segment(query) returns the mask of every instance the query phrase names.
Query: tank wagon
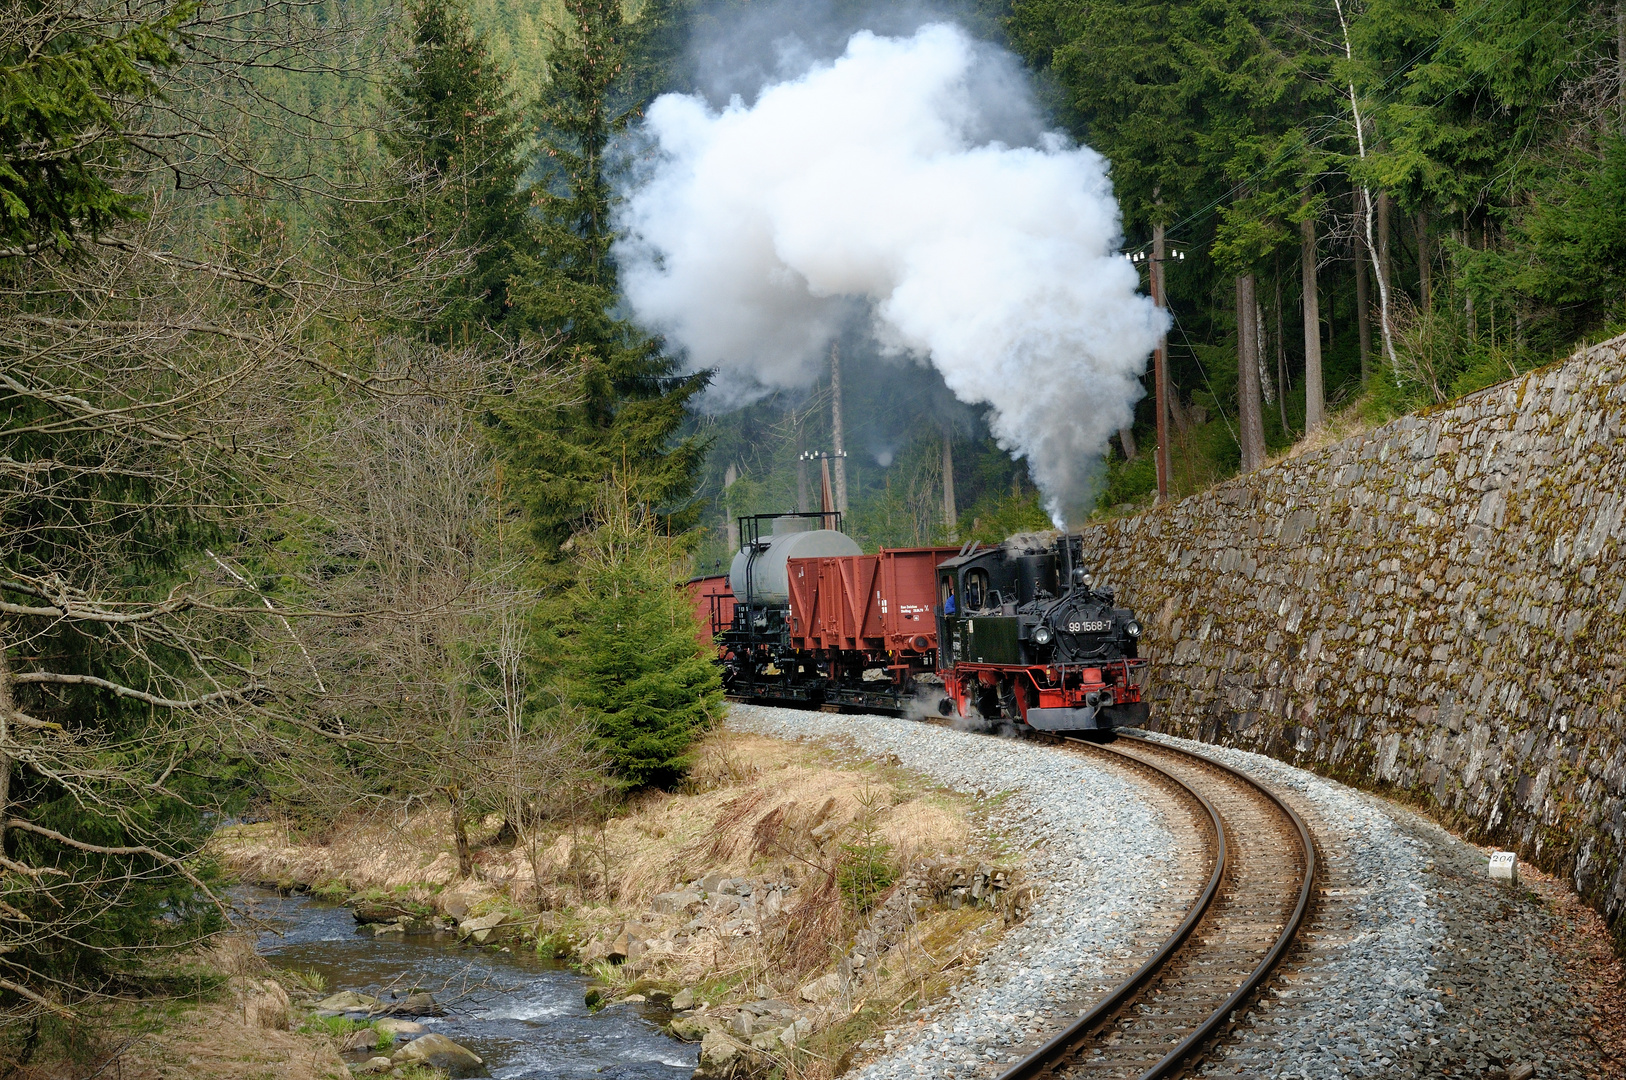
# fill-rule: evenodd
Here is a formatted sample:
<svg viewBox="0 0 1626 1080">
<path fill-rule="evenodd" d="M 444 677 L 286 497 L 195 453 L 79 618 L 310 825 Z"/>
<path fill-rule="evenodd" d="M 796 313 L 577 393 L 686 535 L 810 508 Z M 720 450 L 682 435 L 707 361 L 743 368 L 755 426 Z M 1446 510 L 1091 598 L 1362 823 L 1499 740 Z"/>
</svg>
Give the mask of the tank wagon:
<svg viewBox="0 0 1626 1080">
<path fill-rule="evenodd" d="M 1131 610 L 1115 606 L 1112 591 L 1095 587 L 1080 537 L 1045 534 L 1014 537 L 1001 545 L 888 549 L 867 556 L 841 529 L 840 514 L 827 512 L 739 518 L 742 543 L 728 574 L 697 578 L 689 583 L 703 627 L 718 648 L 727 690 L 736 696 L 783 703 L 901 712 L 927 695 L 929 684 L 941 683 L 941 714 L 972 716 L 1049 730 L 1101 734 L 1148 719 L 1141 693 L 1146 661 L 1137 657 L 1140 627 Z"/>
</svg>

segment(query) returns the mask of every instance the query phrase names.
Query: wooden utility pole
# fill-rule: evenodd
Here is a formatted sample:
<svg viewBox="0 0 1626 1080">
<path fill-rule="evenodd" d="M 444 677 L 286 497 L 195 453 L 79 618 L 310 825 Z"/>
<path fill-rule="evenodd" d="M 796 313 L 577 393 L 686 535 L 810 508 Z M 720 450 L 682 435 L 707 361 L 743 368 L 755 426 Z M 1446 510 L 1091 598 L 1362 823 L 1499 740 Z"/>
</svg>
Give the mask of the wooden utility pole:
<svg viewBox="0 0 1626 1080">
<path fill-rule="evenodd" d="M 821 465 L 821 511 L 824 516 L 821 522 L 822 528 L 834 530 L 837 526 L 834 512 L 835 502 L 832 490 L 830 462 L 830 455 L 819 453 Z"/>
<path fill-rule="evenodd" d="M 1166 334 L 1160 332 L 1154 354 L 1156 429 L 1155 464 L 1159 504 L 1167 503 L 1169 496 L 1169 467 L 1167 422 L 1168 403 L 1166 363 L 1167 341 Z M 1152 264 L 1149 277 L 1154 304 L 1160 308 L 1167 307 L 1164 289 L 1165 228 L 1159 221 L 1153 228 Z"/>
<path fill-rule="evenodd" d="M 845 459 L 841 372 L 838 342 L 833 342 L 831 349 L 832 424 L 833 455 L 835 459 L 834 480 L 835 508 L 845 515 L 848 509 L 848 497 Z"/>
<path fill-rule="evenodd" d="M 951 427 L 945 423 L 943 430 L 942 457 L 943 485 L 943 511 L 947 537 L 951 540 L 957 540 L 957 510 L 954 481 L 954 466 L 952 448 Z"/>
</svg>

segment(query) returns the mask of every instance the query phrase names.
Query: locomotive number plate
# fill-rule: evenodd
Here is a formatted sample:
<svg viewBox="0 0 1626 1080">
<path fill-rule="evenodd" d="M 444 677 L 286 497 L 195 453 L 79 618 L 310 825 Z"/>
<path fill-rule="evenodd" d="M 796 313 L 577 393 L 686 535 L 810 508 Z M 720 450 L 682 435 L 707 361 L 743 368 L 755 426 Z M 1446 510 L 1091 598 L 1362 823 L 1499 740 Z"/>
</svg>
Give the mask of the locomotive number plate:
<svg viewBox="0 0 1626 1080">
<path fill-rule="evenodd" d="M 1088 621 L 1076 621 L 1067 623 L 1067 630 L 1071 633 L 1102 632 L 1110 630 L 1110 621 L 1100 620 L 1090 620 Z"/>
</svg>

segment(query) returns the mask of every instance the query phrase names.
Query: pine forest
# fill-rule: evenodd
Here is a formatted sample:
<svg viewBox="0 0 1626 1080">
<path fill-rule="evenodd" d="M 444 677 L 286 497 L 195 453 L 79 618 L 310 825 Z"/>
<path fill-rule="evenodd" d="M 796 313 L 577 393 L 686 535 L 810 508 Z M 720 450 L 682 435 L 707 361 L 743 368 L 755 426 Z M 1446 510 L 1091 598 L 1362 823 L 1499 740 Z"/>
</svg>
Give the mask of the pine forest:
<svg viewBox="0 0 1626 1080">
<path fill-rule="evenodd" d="M 861 30 L 906 37 L 933 20 L 956 23 L 1037 120 L 1027 147 L 1090 148 L 1116 201 L 1103 275 L 1163 299 L 1170 498 L 1178 499 L 1291 452 L 1521 375 L 1626 329 L 1626 0 L 978 0 L 970 7 L 742 0 L 409 0 L 403 9 L 375 0 L 28 0 L 0 24 L 0 1061 L 19 1063 L 71 1046 L 104 1005 L 205 993 L 193 957 L 232 920 L 231 876 L 209 842 L 222 824 L 273 819 L 315 836 L 356 812 L 440 807 L 461 876 L 492 829 L 521 847 L 592 832 L 651 792 L 680 790 L 725 705 L 719 673 L 683 581 L 728 570 L 740 516 L 837 508 L 863 550 L 984 540 L 1141 512 L 1157 500 L 1158 388 L 1139 344 L 1100 449 L 1034 472 L 1045 441 L 971 385 L 977 371 L 927 363 L 907 320 L 856 299 L 793 375 L 737 374 L 707 362 L 683 304 L 649 318 L 651 265 L 629 255 L 656 122 L 678 131 L 675 99 L 720 125 L 800 79 L 749 66 L 798 33 L 816 74 Z M 1059 475 L 1083 501 L 1058 511 Z"/>
</svg>

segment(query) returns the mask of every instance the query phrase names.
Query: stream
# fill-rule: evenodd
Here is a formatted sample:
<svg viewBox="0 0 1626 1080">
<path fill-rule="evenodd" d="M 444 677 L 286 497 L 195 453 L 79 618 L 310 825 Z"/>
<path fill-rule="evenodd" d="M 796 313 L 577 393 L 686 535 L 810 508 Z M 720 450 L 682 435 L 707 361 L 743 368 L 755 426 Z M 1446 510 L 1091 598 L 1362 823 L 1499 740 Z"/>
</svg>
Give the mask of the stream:
<svg viewBox="0 0 1626 1080">
<path fill-rule="evenodd" d="M 696 1065 L 698 1048 L 669 1039 L 653 1023 L 662 1012 L 633 1005 L 613 1006 L 592 1014 L 583 1003 L 589 981 L 559 964 L 523 949 L 512 953 L 459 945 L 450 936 L 374 937 L 359 934 L 350 909 L 300 896 L 283 896 L 271 890 L 243 888 L 235 896 L 247 913 L 277 930 L 261 933 L 256 947 L 274 967 L 316 972 L 325 979 L 328 993 L 351 990 L 377 994 L 381 988 L 417 986 L 430 991 L 448 1009 L 447 1017 L 420 1019 L 428 1031 L 442 1034 L 481 1055 L 491 1078 L 549 1078 L 622 1077 L 634 1080 L 686 1080 Z"/>
</svg>

